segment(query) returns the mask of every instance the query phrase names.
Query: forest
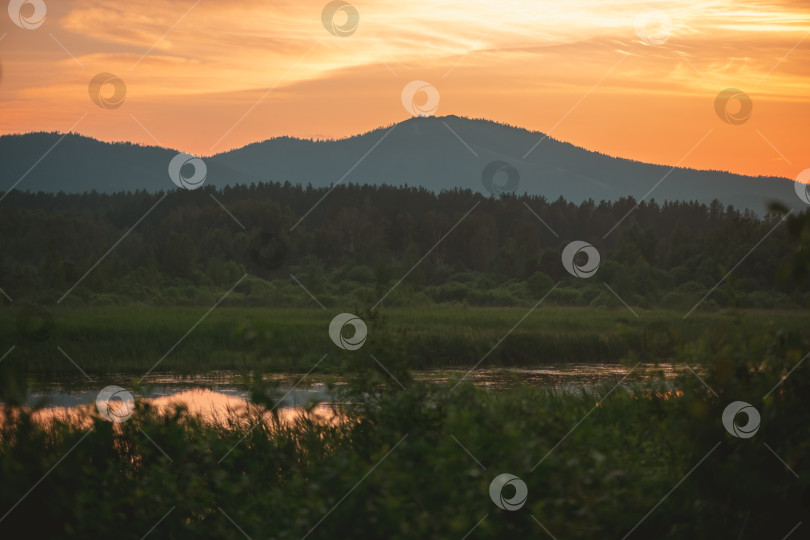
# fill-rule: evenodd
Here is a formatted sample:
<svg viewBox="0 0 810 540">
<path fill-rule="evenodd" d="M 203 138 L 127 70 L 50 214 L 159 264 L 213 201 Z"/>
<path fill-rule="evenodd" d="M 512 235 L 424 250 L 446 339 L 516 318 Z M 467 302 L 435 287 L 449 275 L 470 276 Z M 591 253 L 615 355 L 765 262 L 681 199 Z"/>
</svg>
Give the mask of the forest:
<svg viewBox="0 0 810 540">
<path fill-rule="evenodd" d="M 625 198 L 615 202 L 587 201 L 579 205 L 530 196 L 485 197 L 466 189 L 436 193 L 420 188 L 347 184 L 319 189 L 289 184 L 265 183 L 215 189 L 207 186 L 194 191 L 57 194 L 12 192 L 4 199 L 0 225 L 0 287 L 5 293 L 1 301 L 76 306 L 141 304 L 182 306 L 210 304 L 239 282 L 226 302 L 233 305 L 291 307 L 335 306 L 349 304 L 397 306 L 461 303 L 473 306 L 529 306 L 558 284 L 545 301 L 558 305 L 606 307 L 635 306 L 686 311 L 700 302 L 701 311 L 725 307 L 793 309 L 810 304 L 810 288 L 790 278 L 797 240 L 774 212 L 764 217 L 715 202 L 710 205 Z M 564 247 L 577 239 L 597 248 L 601 262 L 595 274 L 586 280 L 569 274 L 560 260 Z"/>
</svg>

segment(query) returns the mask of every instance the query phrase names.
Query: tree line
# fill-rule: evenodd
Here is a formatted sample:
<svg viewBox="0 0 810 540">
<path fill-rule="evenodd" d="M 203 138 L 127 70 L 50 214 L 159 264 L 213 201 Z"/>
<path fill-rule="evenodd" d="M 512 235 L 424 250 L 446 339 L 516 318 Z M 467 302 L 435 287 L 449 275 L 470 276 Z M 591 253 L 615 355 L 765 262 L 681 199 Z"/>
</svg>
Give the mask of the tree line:
<svg viewBox="0 0 810 540">
<path fill-rule="evenodd" d="M 638 201 L 630 197 L 613 202 L 588 200 L 580 204 L 534 196 L 504 195 L 494 199 L 468 190 L 432 192 L 422 188 L 347 184 L 324 189 L 276 182 L 215 188 L 209 186 L 193 191 L 64 194 L 11 192 L 0 210 L 0 286 L 9 298 L 35 303 L 53 303 L 75 285 L 65 303 L 206 303 L 246 275 L 229 301 L 261 305 L 308 305 L 311 301 L 298 282 L 323 303 L 355 302 L 372 304 L 396 284 L 386 303 L 464 302 L 476 305 L 517 305 L 532 303 L 559 282 L 549 302 L 576 305 L 615 305 L 619 298 L 630 305 L 683 309 L 721 283 L 706 300 L 706 306 L 785 307 L 807 306 L 810 296 L 807 285 L 795 282 L 788 271 L 797 242 L 774 214 L 763 217 L 716 202 L 711 203 Z M 599 270 L 588 280 L 570 275 L 561 262 L 562 249 L 575 239 L 587 242 L 599 250 Z"/>
</svg>

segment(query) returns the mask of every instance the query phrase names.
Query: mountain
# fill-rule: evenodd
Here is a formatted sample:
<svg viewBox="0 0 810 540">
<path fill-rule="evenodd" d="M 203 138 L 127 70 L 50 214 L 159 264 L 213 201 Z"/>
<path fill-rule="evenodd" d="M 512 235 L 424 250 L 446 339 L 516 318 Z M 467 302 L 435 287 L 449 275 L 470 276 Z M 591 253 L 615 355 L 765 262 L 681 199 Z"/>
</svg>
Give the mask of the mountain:
<svg viewBox="0 0 810 540">
<path fill-rule="evenodd" d="M 776 199 L 797 210 L 805 207 L 795 194 L 792 179 L 742 176 L 725 172 L 675 168 L 612 157 L 546 137 L 526 159 L 521 159 L 528 149 L 544 138 L 544 134 L 489 121 L 447 116 L 414 118 L 345 139 L 318 141 L 279 137 L 204 158 L 207 168 L 206 183 L 220 187 L 231 184 L 270 181 L 299 183 L 322 187 L 337 183 L 415 185 L 436 191 L 459 188 L 487 193 L 481 172 L 510 165 L 515 169 L 498 172 L 494 185 L 517 180 L 515 192 L 541 195 L 552 201 L 560 197 L 575 203 L 585 200 L 616 200 L 630 195 L 640 200 L 657 184 L 648 197 L 657 201 L 692 200 L 708 203 L 714 199 L 763 214 L 768 202 Z M 24 176 L 16 188 L 24 191 L 77 192 L 96 190 L 100 192 L 175 189 L 166 170 L 176 150 L 123 143 L 107 143 L 75 134 L 32 133 L 0 136 L 0 189 L 6 190 Z M 492 161 L 504 162 L 487 169 Z"/>
</svg>

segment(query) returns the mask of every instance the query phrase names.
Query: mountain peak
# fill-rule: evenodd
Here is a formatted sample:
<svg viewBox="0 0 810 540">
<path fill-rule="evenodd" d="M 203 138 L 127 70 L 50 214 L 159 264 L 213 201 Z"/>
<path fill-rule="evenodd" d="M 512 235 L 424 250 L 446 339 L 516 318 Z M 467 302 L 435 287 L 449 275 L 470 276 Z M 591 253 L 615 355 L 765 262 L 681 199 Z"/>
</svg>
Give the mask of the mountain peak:
<svg viewBox="0 0 810 540">
<path fill-rule="evenodd" d="M 801 206 L 793 191 L 793 182 L 786 179 L 765 180 L 716 171 L 701 171 L 648 164 L 603 155 L 523 129 L 488 120 L 449 115 L 412 117 L 397 123 L 347 138 L 331 140 L 315 140 L 279 137 L 204 158 L 207 169 L 206 183 L 221 187 L 229 184 L 272 181 L 328 186 L 338 183 L 381 184 L 421 186 L 434 191 L 461 189 L 498 194 L 498 179 L 483 179 L 494 160 L 510 167 L 515 192 L 543 196 L 552 201 L 561 197 L 575 203 L 587 200 L 616 200 L 627 196 L 640 198 L 649 193 L 658 201 L 695 200 L 707 203 L 714 199 L 763 214 L 767 203 L 775 199 L 795 208 Z M 76 134 L 34 133 L 0 137 L 0 155 L 7 156 L 0 164 L 1 190 L 17 183 L 17 190 L 78 192 L 94 190 L 102 192 L 175 189 L 166 170 L 176 150 L 125 143 L 108 144 Z M 43 156 L 47 156 L 30 173 L 25 172 Z"/>
</svg>

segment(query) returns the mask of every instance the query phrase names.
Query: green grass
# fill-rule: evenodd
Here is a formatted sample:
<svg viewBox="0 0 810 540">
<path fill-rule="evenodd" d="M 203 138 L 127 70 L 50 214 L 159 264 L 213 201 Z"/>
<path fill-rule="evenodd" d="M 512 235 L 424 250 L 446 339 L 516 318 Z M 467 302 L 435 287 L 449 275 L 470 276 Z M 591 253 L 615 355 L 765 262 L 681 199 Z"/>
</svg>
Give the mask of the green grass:
<svg viewBox="0 0 810 540">
<path fill-rule="evenodd" d="M 109 306 L 89 308 L 61 308 L 53 311 L 54 327 L 47 339 L 37 341 L 20 334 L 15 324 L 18 312 L 8 307 L 0 311 L 0 351 L 15 346 L 4 362 L 22 367 L 30 375 L 80 374 L 57 348 L 61 348 L 88 374 L 144 373 L 160 361 L 156 372 L 193 373 L 216 370 L 283 372 L 308 370 L 323 354 L 330 353 L 317 369 L 321 372 L 343 372 L 359 358 L 373 354 L 383 362 L 405 369 L 470 368 L 486 355 L 481 367 L 526 366 L 562 363 L 618 362 L 631 356 L 650 361 L 666 359 L 676 345 L 690 342 L 707 335 L 721 336 L 743 318 L 751 332 L 771 331 L 776 328 L 801 329 L 804 321 L 794 312 L 769 311 L 694 313 L 684 321 L 681 312 L 637 310 L 638 318 L 626 310 L 541 306 L 527 316 L 528 308 L 474 308 L 458 306 L 383 309 L 375 320 L 351 307 L 336 310 L 251 308 L 219 306 L 191 331 L 209 308 L 185 307 Z M 327 329 L 332 317 L 343 310 L 355 312 L 366 320 L 369 330 L 366 343 L 359 351 L 343 352 L 330 341 Z"/>
<path fill-rule="evenodd" d="M 151 531 L 154 538 L 418 539 L 471 538 L 545 538 L 539 522 L 557 538 L 589 538 L 670 539 L 783 538 L 798 521 L 810 521 L 810 408 L 810 362 L 802 361 L 810 345 L 802 320 L 782 313 L 753 312 L 744 320 L 732 314 L 700 315 L 683 321 L 679 313 L 644 312 L 638 322 L 622 313 L 558 309 L 536 311 L 498 347 L 545 333 L 576 351 L 576 336 L 603 334 L 630 344 L 648 324 L 665 324 L 681 333 L 671 361 L 703 366 L 701 380 L 685 369 L 671 384 L 683 393 L 675 397 L 655 378 L 629 389 L 611 385 L 560 395 L 542 387 L 512 386 L 505 390 L 415 382 L 407 376 L 409 355 L 395 347 L 411 339 L 401 336 L 401 327 L 439 342 L 471 340 L 487 351 L 526 311 L 449 309 L 425 314 L 415 310 L 391 311 L 369 329 L 388 348 L 385 362 L 406 388 L 379 374 L 366 355 L 337 355 L 349 382 L 344 424 L 321 426 L 305 412 L 294 425 L 242 423 L 214 427 L 181 411 L 160 416 L 143 401 L 129 421 L 114 426 L 93 413 L 92 428 L 57 423 L 46 426 L 34 424 L 26 410 L 6 404 L 0 424 L 0 537 L 63 538 L 141 538 Z M 90 310 L 62 312 L 51 340 L 75 344 L 74 359 L 87 362 L 80 349 L 103 368 L 117 365 L 93 352 L 93 345 L 114 353 L 117 331 L 150 352 L 183 335 L 201 314 L 195 310 Z M 276 327 L 292 331 L 246 340 L 245 355 L 262 342 L 268 348 L 297 346 L 317 356 L 331 312 L 218 309 L 216 310 L 182 345 L 200 348 L 228 345 L 248 317 L 257 336 Z M 514 513 L 498 509 L 489 498 L 489 483 L 502 472 L 516 475 L 529 487 L 526 505 Z M 722 426 L 722 413 L 731 401 L 747 401 L 761 413 L 761 427 L 752 439 L 733 438 Z M 254 404 L 273 405 L 279 390 L 256 383 L 251 389 Z M 11 395 L 16 385 L 6 370 L 11 354 L 0 365 L 0 397 Z M 375 340 L 367 349 L 382 356 L 386 350 Z M 33 345 L 19 345 L 24 354 L 33 354 Z M 56 347 L 52 341 L 35 347 Z"/>
<path fill-rule="evenodd" d="M 154 537 L 231 539 L 248 537 L 287 539 L 384 538 L 389 539 L 460 538 L 475 527 L 474 539 L 545 538 L 538 521 L 558 538 L 621 538 L 632 530 L 631 538 L 735 538 L 744 529 L 748 538 L 780 537 L 810 512 L 801 503 L 807 480 L 797 480 L 769 449 L 781 456 L 803 479 L 808 473 L 808 410 L 804 401 L 810 379 L 810 363 L 798 368 L 768 399 L 761 398 L 797 361 L 801 348 L 775 337 L 751 339 L 741 333 L 702 344 L 689 355 L 697 361 L 718 360 L 704 375 L 715 396 L 688 372 L 675 383 L 684 393 L 676 399 L 656 395 L 655 380 L 629 391 L 604 387 L 580 394 L 554 395 L 541 388 L 515 387 L 500 393 L 471 386 L 409 384 L 375 393 L 359 378 L 345 424 L 321 426 L 305 413 L 296 424 L 213 427 L 181 412 L 160 417 L 143 402 L 129 421 L 114 427 L 96 416 L 92 430 L 58 424 L 45 428 L 31 424 L 24 412 L 0 428 L 0 468 L 3 472 L 0 514 L 11 511 L 0 525 L 0 535 L 19 530 L 35 538 L 140 538 L 156 525 Z M 762 414 L 762 428 L 754 439 L 735 439 L 725 432 L 720 420 L 724 407 L 735 398 L 751 401 Z M 515 474 L 528 485 L 527 505 L 515 512 L 501 511 L 489 500 L 489 482 L 501 473 Z M 41 477 L 44 481 L 12 508 Z M 274 398 L 257 396 L 258 403 L 272 403 Z"/>
</svg>

